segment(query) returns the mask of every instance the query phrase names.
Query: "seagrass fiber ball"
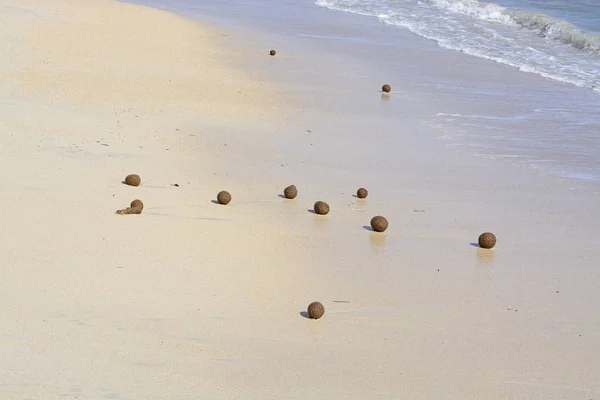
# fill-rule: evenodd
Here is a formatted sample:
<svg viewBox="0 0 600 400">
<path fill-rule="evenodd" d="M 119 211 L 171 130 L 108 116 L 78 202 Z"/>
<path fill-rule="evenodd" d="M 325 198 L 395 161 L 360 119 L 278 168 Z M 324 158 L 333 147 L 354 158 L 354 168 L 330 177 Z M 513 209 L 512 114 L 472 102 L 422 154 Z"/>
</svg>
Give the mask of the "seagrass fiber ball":
<svg viewBox="0 0 600 400">
<path fill-rule="evenodd" d="M 388 222 L 386 218 L 382 216 L 376 216 L 371 219 L 370 224 L 374 231 L 379 232 L 384 232 L 388 227 Z"/>
<path fill-rule="evenodd" d="M 317 201 L 314 205 L 314 212 L 320 215 L 327 215 L 330 209 L 328 204 L 322 201 Z"/>
<path fill-rule="evenodd" d="M 137 200 L 133 200 L 130 204 L 130 207 L 116 211 L 117 214 L 125 215 L 130 214 L 141 214 L 143 209 L 143 204 L 141 200 L 135 199 Z"/>
<path fill-rule="evenodd" d="M 130 205 L 131 208 L 139 207 L 139 208 L 143 209 L 144 206 L 142 201 L 138 199 L 136 199 L 132 201 Z"/>
<path fill-rule="evenodd" d="M 226 191 L 222 191 L 218 193 L 217 198 L 218 203 L 222 205 L 226 205 L 230 203 L 231 199 L 231 195 Z"/>
<path fill-rule="evenodd" d="M 284 189 L 284 196 L 288 199 L 292 199 L 296 198 L 297 194 L 297 187 L 296 189 L 295 185 L 290 185 Z"/>
<path fill-rule="evenodd" d="M 270 50 L 270 53 L 268 53 L 272 56 L 275 56 L 276 55 L 276 51 L 274 50 Z"/>
<path fill-rule="evenodd" d="M 325 310 L 323 305 L 319 302 L 311 302 L 308 307 L 307 310 L 309 317 L 313 319 L 317 319 L 321 318 L 324 314 Z"/>
<path fill-rule="evenodd" d="M 141 182 L 141 179 L 139 175 L 133 174 L 129 174 L 125 179 L 125 183 L 130 186 L 139 186 Z"/>
<path fill-rule="evenodd" d="M 125 210 L 124 214 L 141 214 L 143 210 L 143 207 L 130 207 L 126 209 Z"/>
<path fill-rule="evenodd" d="M 388 84 L 386 84 L 382 86 L 382 91 L 386 93 L 392 92 L 391 91 L 391 86 Z"/>
<path fill-rule="evenodd" d="M 368 192 L 367 189 L 363 188 L 359 188 L 357 191 L 357 197 L 361 199 L 363 199 L 367 197 L 368 196 Z"/>
<path fill-rule="evenodd" d="M 486 249 L 490 249 L 494 247 L 496 243 L 496 238 L 494 234 L 490 232 L 485 232 L 480 235 L 478 239 L 478 243 L 480 247 Z"/>
</svg>

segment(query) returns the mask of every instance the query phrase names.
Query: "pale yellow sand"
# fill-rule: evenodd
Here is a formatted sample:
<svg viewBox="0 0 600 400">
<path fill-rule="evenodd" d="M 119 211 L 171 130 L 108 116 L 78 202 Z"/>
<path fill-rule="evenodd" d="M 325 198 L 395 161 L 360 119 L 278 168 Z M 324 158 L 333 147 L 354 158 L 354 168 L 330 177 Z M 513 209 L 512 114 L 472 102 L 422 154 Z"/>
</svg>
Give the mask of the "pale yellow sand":
<svg viewBox="0 0 600 400">
<path fill-rule="evenodd" d="M 246 53 L 240 36 L 231 44 L 229 34 L 165 12 L 108 1 L 0 1 L 0 71 L 4 78 L 0 83 L 0 230 L 2 234 L 0 280 L 0 398 L 167 399 L 227 398 L 344 399 L 352 398 L 465 399 L 596 398 L 600 396 L 598 273 L 586 267 L 599 257 L 584 212 L 569 226 L 568 203 L 589 206 L 574 193 L 554 205 L 551 190 L 529 201 L 534 216 L 549 214 L 558 227 L 545 220 L 523 220 L 516 232 L 513 222 L 528 211 L 513 211 L 505 198 L 485 205 L 490 213 L 474 219 L 479 188 L 465 183 L 460 197 L 453 190 L 472 175 L 463 167 L 464 181 L 439 182 L 435 198 L 411 194 L 390 204 L 372 186 L 366 203 L 351 199 L 348 182 L 330 182 L 295 163 L 273 180 L 280 163 L 272 134 L 285 126 L 293 101 L 281 97 L 295 90 L 270 84 L 267 74 L 255 79 L 229 67 L 245 60 L 273 62 L 251 42 Z M 499 237 L 499 247 L 490 253 L 469 245 L 484 226 L 493 225 Z M 374 212 L 390 216 L 390 230 L 383 236 L 362 229 Z M 315 299 L 324 302 L 327 314 L 317 322 L 299 315 Z M 318 198 L 331 204 L 332 214 L 323 218 L 306 212 Z M 137 197 L 145 202 L 143 215 L 115 215 Z M 299 186 L 300 196 L 292 203 L 276 196 L 291 183 Z M 232 192 L 233 202 L 226 207 L 211 203 L 220 189 Z M 129 187 L 120 183 L 130 172 L 142 175 L 141 187 Z M 417 188 L 428 180 L 413 174 L 403 179 L 406 187 Z M 281 67 L 294 56 L 278 53 Z M 571 240 L 579 226 L 587 236 Z M 411 168 L 411 152 L 400 158 Z M 481 187 L 494 191 L 493 183 L 480 182 Z M 535 206 L 549 199 L 545 209 Z"/>
</svg>

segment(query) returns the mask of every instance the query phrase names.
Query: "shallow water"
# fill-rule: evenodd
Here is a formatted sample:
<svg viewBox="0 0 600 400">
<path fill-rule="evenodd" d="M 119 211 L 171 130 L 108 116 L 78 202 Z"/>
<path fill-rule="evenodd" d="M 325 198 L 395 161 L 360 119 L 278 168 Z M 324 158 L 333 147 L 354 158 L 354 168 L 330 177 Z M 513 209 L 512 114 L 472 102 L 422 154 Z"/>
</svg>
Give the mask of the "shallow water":
<svg viewBox="0 0 600 400">
<path fill-rule="evenodd" d="M 315 4 L 327 8 L 376 18 L 384 23 L 404 28 L 423 37 L 436 41 L 440 46 L 515 67 L 526 72 L 536 73 L 549 78 L 600 91 L 600 35 L 576 26 L 564 19 L 547 15 L 542 11 L 552 11 L 556 14 L 560 14 L 557 7 L 535 11 L 519 8 L 518 3 L 513 8 L 475 0 L 426 0 L 422 1 L 404 0 L 317 0 Z M 600 19 L 600 12 L 595 13 L 596 7 L 590 6 L 591 13 L 567 14 L 580 22 L 587 14 L 593 20 Z M 523 5 L 531 9 L 535 8 L 531 3 Z M 594 26 L 595 22 L 586 24 Z"/>
<path fill-rule="evenodd" d="M 340 55 L 335 71 L 307 71 L 318 79 L 336 84 L 340 76 L 368 79 L 377 76 L 386 76 L 384 81 L 402 85 L 401 90 L 414 94 L 412 101 L 424 103 L 422 118 L 446 145 L 486 158 L 500 158 L 510 163 L 562 177 L 600 182 L 600 76 L 599 7 L 587 0 L 566 3 L 537 0 L 507 0 L 487 4 L 474 0 L 428 0 L 424 1 L 388 0 L 310 0 L 291 1 L 253 0 L 247 1 L 143 0 L 139 3 L 178 12 L 213 23 L 248 28 L 264 33 L 275 46 L 294 46 L 308 53 L 325 54 L 330 58 Z M 303 71 L 289 71 L 291 77 Z"/>
</svg>

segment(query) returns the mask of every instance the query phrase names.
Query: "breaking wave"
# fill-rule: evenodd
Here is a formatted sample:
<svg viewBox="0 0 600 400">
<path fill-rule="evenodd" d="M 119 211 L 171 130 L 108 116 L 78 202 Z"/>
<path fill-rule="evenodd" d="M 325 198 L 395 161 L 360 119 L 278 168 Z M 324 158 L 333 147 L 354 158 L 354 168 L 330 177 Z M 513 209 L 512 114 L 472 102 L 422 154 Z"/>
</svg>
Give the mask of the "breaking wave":
<svg viewBox="0 0 600 400">
<path fill-rule="evenodd" d="M 566 21 L 541 13 L 505 7 L 495 3 L 475 0 L 315 0 L 318 6 L 377 18 L 384 23 L 403 27 L 416 34 L 435 41 L 442 47 L 515 67 L 524 72 L 534 73 L 544 77 L 600 92 L 600 37 L 585 31 Z"/>
<path fill-rule="evenodd" d="M 436 7 L 483 20 L 493 21 L 509 25 L 514 25 L 536 31 L 539 35 L 549 39 L 556 40 L 582 50 L 589 50 L 600 54 L 600 37 L 591 34 L 581 30 L 567 21 L 554 18 L 542 13 L 506 8 L 494 3 L 483 2 L 475 0 L 426 0 Z"/>
</svg>

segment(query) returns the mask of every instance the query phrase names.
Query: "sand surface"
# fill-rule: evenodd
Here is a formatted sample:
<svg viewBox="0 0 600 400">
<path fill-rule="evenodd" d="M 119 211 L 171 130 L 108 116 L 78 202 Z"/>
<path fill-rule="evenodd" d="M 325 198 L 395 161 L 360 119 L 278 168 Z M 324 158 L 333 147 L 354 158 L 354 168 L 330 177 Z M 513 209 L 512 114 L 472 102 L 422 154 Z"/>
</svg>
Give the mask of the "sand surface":
<svg viewBox="0 0 600 400">
<path fill-rule="evenodd" d="M 597 188 L 514 169 L 500 162 L 469 158 L 425 137 L 406 92 L 384 99 L 372 88 L 350 85 L 316 86 L 312 75 L 334 73 L 335 66 L 299 53 L 268 57 L 269 44 L 250 34 L 219 29 L 161 11 L 105 0 L 86 1 L 48 0 L 43 2 L 0 0 L 0 103 L 0 216 L 2 266 L 0 270 L 0 396 L 4 399 L 201 399 L 230 398 L 341 399 L 600 399 L 600 288 Z M 489 229 L 498 235 L 498 246 L 492 251 L 474 247 L 478 234 Z M 371 217 L 379 213 L 390 219 L 390 229 L 383 235 L 365 229 Z M 326 315 L 316 322 L 301 315 L 315 299 L 325 304 Z M 135 198 L 146 205 L 141 215 L 116 215 Z M 326 200 L 333 210 L 325 218 L 309 212 L 316 200 Z M 300 196 L 292 202 L 278 196 L 288 184 L 297 184 Z M 228 207 L 212 203 L 220 190 L 228 190 L 234 198 Z M 121 182 L 131 172 L 142 176 L 142 186 L 130 188 Z M 404 115 L 388 113 L 390 101 L 406 101 Z M 278 70 L 293 70 L 307 79 L 290 83 Z M 370 189 L 369 198 L 362 202 L 352 196 L 361 185 Z M 398 133 L 393 140 L 381 133 L 388 128 Z"/>
</svg>

